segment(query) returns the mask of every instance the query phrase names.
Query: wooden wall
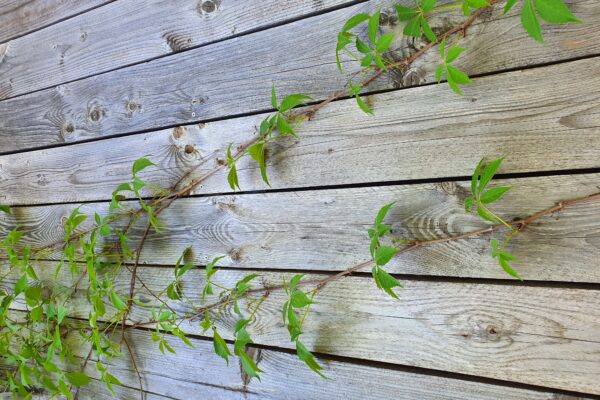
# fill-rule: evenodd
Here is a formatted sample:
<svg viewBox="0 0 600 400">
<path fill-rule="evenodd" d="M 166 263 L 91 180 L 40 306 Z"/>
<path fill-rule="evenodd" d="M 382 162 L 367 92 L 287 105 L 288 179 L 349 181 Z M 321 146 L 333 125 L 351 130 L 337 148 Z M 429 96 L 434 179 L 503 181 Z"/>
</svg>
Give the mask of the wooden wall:
<svg viewBox="0 0 600 400">
<path fill-rule="evenodd" d="M 481 157 L 505 156 L 501 180 L 515 188 L 496 207 L 508 219 L 524 217 L 562 200 L 600 192 L 600 1 L 567 0 L 572 10 L 585 23 L 544 27 L 545 45 L 534 42 L 522 30 L 517 12 L 505 17 L 499 6 L 468 32 L 459 66 L 476 78 L 460 98 L 434 80 L 433 71 L 439 56 L 433 50 L 413 67 L 414 78 L 387 76 L 367 88 L 375 116 L 362 115 L 353 100 L 336 101 L 299 129 L 298 136 L 268 149 L 268 166 L 272 188 L 266 188 L 255 165 L 247 160 L 239 164 L 241 192 L 232 194 L 222 171 L 164 213 L 165 234 L 150 237 L 141 258 L 144 264 L 139 274 L 151 289 L 161 289 L 171 280 L 171 267 L 184 248 L 191 246 L 198 266 L 224 253 L 218 280 L 227 285 L 250 272 L 260 273 L 263 285 L 274 284 L 298 270 L 318 278 L 369 258 L 366 231 L 380 205 L 398 201 L 388 219 L 397 231 L 424 240 L 483 228 L 486 224 L 462 211 L 470 174 Z M 0 5 L 0 203 L 15 206 L 12 216 L 0 216 L 1 235 L 18 224 L 31 233 L 22 239 L 35 246 L 61 239 L 60 224 L 83 201 L 82 211 L 106 213 L 112 190 L 130 177 L 132 162 L 145 154 L 160 166 L 144 172 L 144 179 L 166 188 L 195 166 L 189 181 L 212 169 L 232 142 L 240 145 L 254 136 L 261 119 L 271 111 L 269 92 L 273 84 L 282 95 L 301 91 L 321 100 L 341 87 L 358 68 L 346 60 L 344 74 L 337 73 L 334 51 L 337 32 L 347 18 L 361 11 L 388 10 L 392 1 L 378 0 L 84 0 L 7 0 Z M 397 302 L 377 291 L 369 274 L 358 274 L 323 289 L 305 327 L 305 340 L 331 379 L 321 380 L 297 360 L 280 316 L 281 294 L 274 293 L 259 313 L 251 332 L 256 343 L 253 354 L 264 374 L 262 381 L 248 380 L 238 365 L 225 366 L 195 322 L 184 326 L 194 345 L 193 350 L 172 339 L 177 355 L 161 356 L 146 330 L 129 330 L 148 399 L 545 399 L 600 398 L 600 202 L 578 206 L 534 224 L 510 245 L 524 283 L 509 279 L 488 255 L 490 236 L 443 244 L 393 260 L 389 270 L 405 283 Z M 118 398 L 137 398 L 137 380 L 128 357 L 113 361 L 113 371 L 123 382 Z M 192 299 L 199 299 L 204 274 L 200 268 L 187 274 L 183 287 Z M 111 398 L 102 383 L 95 381 L 81 393 L 80 398 Z M 219 328 L 232 338 L 233 315 L 226 315 Z M 52 254 L 39 265 L 48 267 L 43 279 L 52 282 Z M 75 317 L 87 317 L 85 301 L 74 303 Z M 147 319 L 148 311 L 138 307 L 132 313 L 132 319 Z M 129 278 L 124 269 L 120 290 L 127 293 Z M 140 291 L 139 300 L 153 301 Z M 96 374 L 92 360 L 87 372 Z"/>
</svg>

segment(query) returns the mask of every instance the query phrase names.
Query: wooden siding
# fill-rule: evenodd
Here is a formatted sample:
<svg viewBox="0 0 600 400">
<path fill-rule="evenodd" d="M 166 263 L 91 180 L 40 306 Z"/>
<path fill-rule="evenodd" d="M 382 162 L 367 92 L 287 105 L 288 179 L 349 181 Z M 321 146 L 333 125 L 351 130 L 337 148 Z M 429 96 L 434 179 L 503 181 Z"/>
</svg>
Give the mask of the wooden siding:
<svg viewBox="0 0 600 400">
<path fill-rule="evenodd" d="M 321 279 L 369 258 L 367 231 L 379 206 L 397 200 L 388 218 L 396 235 L 430 240 L 484 228 L 486 223 L 464 212 L 463 203 L 469 191 L 468 177 L 481 157 L 506 156 L 498 183 L 514 187 L 494 208 L 508 219 L 525 217 L 563 200 L 600 192 L 600 1 L 567 0 L 570 7 L 585 23 L 543 27 L 545 46 L 534 42 L 522 31 L 518 14 L 504 16 L 500 6 L 474 25 L 462 43 L 467 50 L 457 64 L 475 78 L 459 98 L 444 85 L 433 85 L 438 53 L 432 50 L 404 76 L 389 75 L 367 87 L 367 99 L 376 116 L 362 115 L 353 99 L 339 99 L 299 128 L 298 136 L 269 147 L 267 155 L 271 188 L 265 187 L 255 164 L 243 159 L 238 166 L 243 193 L 232 193 L 221 170 L 160 216 L 167 226 L 161 235 L 150 235 L 137 272 L 151 290 L 162 290 L 172 279 L 172 265 L 185 248 L 191 247 L 196 268 L 186 275 L 182 286 L 190 299 L 199 300 L 204 279 L 203 266 L 216 255 L 225 254 L 215 281 L 227 286 L 249 273 L 259 273 L 262 286 L 274 286 L 300 270 L 308 280 Z M 146 155 L 159 165 L 143 172 L 144 179 L 165 188 L 193 169 L 182 185 L 206 173 L 224 158 L 228 143 L 241 144 L 256 136 L 258 123 L 270 112 L 269 90 L 274 84 L 281 95 L 303 91 L 318 100 L 341 88 L 358 68 L 345 58 L 343 75 L 337 71 L 334 54 L 336 35 L 345 20 L 358 12 L 384 9 L 383 31 L 399 29 L 390 14 L 391 0 L 176 0 L 172 1 L 110 0 L 11 0 L 0 5 L 0 203 L 14 206 L 12 215 L 0 215 L 0 238 L 17 225 L 28 232 L 22 241 L 36 247 L 61 239 L 64 220 L 83 201 L 83 212 L 105 215 L 115 186 L 130 179 L 132 161 Z M 524 283 L 509 279 L 488 254 L 492 235 L 427 247 L 390 261 L 389 268 L 405 285 L 397 302 L 377 290 L 369 273 L 359 273 L 325 287 L 305 324 L 303 338 L 325 368 L 329 380 L 320 379 L 298 361 L 280 316 L 282 294 L 274 290 L 249 329 L 255 342 L 250 352 L 264 373 L 261 381 L 247 379 L 236 362 L 229 366 L 213 353 L 209 335 L 200 331 L 197 321 L 182 324 L 194 347 L 169 339 L 177 354 L 162 357 L 145 328 L 127 330 L 144 383 L 145 399 L 407 399 L 541 400 L 600 399 L 600 202 L 590 202 L 538 220 L 509 245 Z M 112 361 L 110 369 L 125 385 L 117 390 L 117 398 L 137 398 L 138 381 L 127 354 Z M 49 253 L 38 264 L 40 278 L 50 286 L 70 282 L 68 271 L 53 277 L 58 255 Z M 153 297 L 140 288 L 131 315 L 132 323 L 148 319 Z M 114 399 L 98 379 L 80 391 L 80 399 Z M 83 325 L 89 312 L 83 287 L 69 306 Z M 226 340 L 232 339 L 235 316 L 228 311 L 218 325 Z M 125 267 L 117 281 L 117 291 L 128 293 L 130 274 Z M 85 371 L 99 379 L 93 357 Z M 132 238 L 141 238 L 144 225 L 132 229 Z M 15 277 L 9 275 L 0 287 L 14 286 Z M 26 303 L 18 301 L 13 312 L 22 313 Z M 180 313 L 188 310 L 179 302 L 170 303 Z M 401 47 L 390 56 L 398 58 L 407 50 Z M 81 347 L 77 356 L 84 358 L 89 350 Z"/>
</svg>

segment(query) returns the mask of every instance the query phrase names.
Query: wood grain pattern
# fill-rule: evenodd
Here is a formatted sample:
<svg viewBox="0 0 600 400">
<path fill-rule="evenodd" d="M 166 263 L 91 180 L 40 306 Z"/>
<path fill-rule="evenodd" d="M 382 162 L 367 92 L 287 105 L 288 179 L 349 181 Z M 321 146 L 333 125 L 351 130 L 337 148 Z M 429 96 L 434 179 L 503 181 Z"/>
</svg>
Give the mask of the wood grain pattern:
<svg viewBox="0 0 600 400">
<path fill-rule="evenodd" d="M 361 113 L 353 100 L 336 102 L 298 130 L 300 138 L 281 141 L 270 147 L 267 154 L 268 168 L 272 188 L 291 188 L 343 184 L 359 184 L 388 181 L 470 175 L 480 158 L 507 156 L 501 172 L 523 172 L 600 167 L 600 115 L 598 106 L 600 79 L 597 58 L 519 72 L 514 72 L 477 79 L 474 85 L 465 89 L 467 95 L 461 99 L 445 87 L 430 86 L 376 95 L 369 98 L 375 110 L 375 118 Z M 131 179 L 131 166 L 137 158 L 147 155 L 159 166 L 145 172 L 144 178 L 161 187 L 169 187 L 188 171 L 197 168 L 185 182 L 204 175 L 214 168 L 219 159 L 223 160 L 229 143 L 241 144 L 251 139 L 264 115 L 187 126 L 114 139 L 10 155 L 0 156 L 0 202 L 7 204 L 31 204 L 111 199 L 111 192 L 121 183 Z M 254 162 L 247 157 L 238 163 L 240 183 L 244 190 L 267 189 Z M 214 175 L 195 190 L 195 194 L 230 192 L 224 169 Z M 570 73 L 587 79 L 567 80 L 562 78 Z"/>
<path fill-rule="evenodd" d="M 277 400 L 336 399 L 354 399 L 445 400 L 496 400 L 500 398 L 508 400 L 555 400 L 564 398 L 548 389 L 536 391 L 411 372 L 391 367 L 376 367 L 344 361 L 337 361 L 321 358 L 317 359 L 324 367 L 328 380 L 320 379 L 307 368 L 299 364 L 296 355 L 278 351 L 252 347 L 251 352 L 259 367 L 265 371 L 260 381 L 255 380 L 245 383 L 238 361 L 234 359 L 228 368 L 223 360 L 214 354 L 212 343 L 205 339 L 190 337 L 193 347 L 188 347 L 173 336 L 168 341 L 177 354 L 161 355 L 147 331 L 131 330 L 127 332 L 128 340 L 135 348 L 136 363 L 140 368 L 147 399 L 179 399 L 183 400 L 203 398 L 250 400 L 267 399 Z M 124 387 L 115 387 L 119 399 L 133 399 L 138 397 L 135 388 L 139 385 L 127 354 L 110 362 L 109 371 L 120 379 Z M 95 381 L 80 390 L 80 399 L 114 399 L 102 382 Z M 85 372 L 94 378 L 99 378 L 94 359 L 89 362 Z M 578 400 L 586 397 L 569 397 L 569 400 Z M 84 350 L 78 353 L 82 357 L 87 354 Z"/>
<path fill-rule="evenodd" d="M 318 296 L 304 325 L 302 339 L 311 350 L 323 353 L 459 373 L 600 395 L 600 385 L 597 378 L 600 373 L 600 298 L 595 290 L 541 287 L 405 280 L 405 288 L 399 290 L 400 302 L 377 290 L 371 277 L 352 277 L 329 284 Z M 249 329 L 255 343 L 284 348 L 292 348 L 286 327 L 281 322 L 281 306 L 287 297 L 282 291 L 273 291 L 256 315 L 256 320 Z M 173 280 L 173 270 L 169 268 L 140 267 L 137 274 L 153 292 L 158 293 Z M 196 269 L 188 272 L 182 279 L 182 288 L 190 300 L 199 304 L 204 280 L 204 271 Z M 143 288 L 134 296 L 147 307 L 135 306 L 130 314 L 131 321 L 147 321 L 151 318 L 150 307 L 159 305 Z M 232 339 L 232 327 L 238 318 L 232 310 L 225 310 L 217 324 L 224 338 Z M 231 287 L 246 274 L 241 272 L 221 270 L 212 280 L 219 285 Z M 84 290 L 68 305 L 74 316 L 87 317 L 89 310 Z M 260 276 L 257 284 L 268 286 L 280 285 L 283 278 L 288 279 L 293 275 L 256 271 Z M 115 280 L 115 289 L 121 293 L 129 293 L 129 275 L 123 271 Z M 56 285 L 53 268 L 42 267 L 38 273 L 45 285 Z M 192 334 L 202 334 L 197 321 L 180 323 L 180 329 Z M 182 303 L 170 301 L 171 308 L 180 313 L 189 312 L 188 307 Z M 307 274 L 306 280 L 324 279 L 323 275 Z M 63 270 L 62 282 L 71 281 L 68 271 Z M 5 285 L 15 284 L 15 276 L 7 279 Z M 206 299 L 208 304 L 217 300 L 216 295 Z"/>
<path fill-rule="evenodd" d="M 0 6 L 0 43 L 3 43 L 15 37 L 24 35 L 34 30 L 42 28 L 90 9 L 110 2 L 112 0 L 3 0 Z"/>
<path fill-rule="evenodd" d="M 486 225 L 475 216 L 464 214 L 463 201 L 469 190 L 468 182 L 444 183 L 282 193 L 204 197 L 178 200 L 160 216 L 166 225 L 161 234 L 150 234 L 141 259 L 144 263 L 173 265 L 185 248 L 192 247 L 195 262 L 203 265 L 219 254 L 228 255 L 218 264 L 241 268 L 256 268 L 301 269 L 339 271 L 369 259 L 367 231 L 380 207 L 392 201 L 398 201 L 386 221 L 393 226 L 396 235 L 407 238 L 430 239 L 455 235 L 479 229 Z M 600 202 L 594 202 L 563 211 L 559 215 L 545 218 L 532 225 L 509 245 L 509 249 L 518 259 L 514 266 L 526 280 L 600 282 L 600 269 L 597 262 L 600 252 Z M 479 238 L 427 247 L 395 259 L 389 265 L 390 271 L 407 274 L 504 279 L 509 278 L 490 256 L 490 235 Z M 557 202 L 598 192 L 599 173 L 569 176 L 542 177 L 497 181 L 498 185 L 511 185 L 515 188 L 493 208 L 508 220 L 524 217 L 551 206 Z M 0 216 L 0 237 L 17 225 L 29 233 L 21 241 L 35 247 L 62 240 L 63 234 L 61 227 L 75 205 L 15 208 L 12 216 Z M 89 214 L 107 212 L 107 203 L 84 204 L 81 210 Z M 132 247 L 138 241 L 145 227 L 142 220 L 130 233 Z M 82 229 L 90 228 L 93 220 L 82 224 Z"/>
<path fill-rule="evenodd" d="M 242 37 L 195 49 L 176 55 L 0 102 L 0 138 L 5 152 L 58 144 L 235 115 L 270 109 L 268 90 L 274 83 L 281 95 L 303 91 L 318 100 L 339 89 L 357 69 L 357 65 L 347 65 L 343 76 L 337 72 L 334 56 L 336 34 L 345 19 L 362 10 L 371 11 L 382 2 L 369 2 Z M 519 26 L 519 15 L 504 17 L 499 9 L 491 21 L 476 26 L 463 44 L 471 50 L 464 55 L 463 66 L 471 74 L 488 73 L 503 69 L 557 61 L 579 56 L 597 54 L 600 41 L 596 40 L 600 23 L 593 23 L 600 14 L 600 3 L 590 0 L 572 3 L 575 13 L 590 22 L 584 25 L 568 25 L 545 31 L 547 46 L 541 46 L 530 39 Z M 405 85 L 402 79 L 393 76 L 371 85 L 370 90 L 396 88 Z M 432 82 L 427 70 L 417 83 Z M 0 92 L 10 91 L 10 86 L 5 82 L 0 87 Z M 294 47 L 294 57 L 290 57 L 290 43 Z M 466 99 L 474 98 L 468 90 Z"/>
<path fill-rule="evenodd" d="M 9 42 L 8 56 L 0 65 L 0 99 L 11 97 L 100 73 L 248 32 L 318 12 L 322 12 L 332 7 L 353 3 L 353 0 L 329 0 L 316 2 L 307 0 L 266 1 L 238 0 L 174 0 L 166 2 L 159 0 L 127 0 L 112 3 L 61 23 Z"/>
</svg>

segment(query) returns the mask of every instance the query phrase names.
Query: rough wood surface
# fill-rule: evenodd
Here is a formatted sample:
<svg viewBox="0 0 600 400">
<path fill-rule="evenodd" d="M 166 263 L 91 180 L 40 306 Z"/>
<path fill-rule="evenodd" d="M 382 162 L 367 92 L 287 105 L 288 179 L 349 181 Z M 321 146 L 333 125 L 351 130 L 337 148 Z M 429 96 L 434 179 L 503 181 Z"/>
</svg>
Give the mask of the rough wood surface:
<svg viewBox="0 0 600 400">
<path fill-rule="evenodd" d="M 0 43 L 3 43 L 15 37 L 24 35 L 31 31 L 39 29 L 95 7 L 108 3 L 113 0 L 3 0 L 0 6 Z M 4 75 L 4 69 L 1 74 Z"/>
<path fill-rule="evenodd" d="M 127 332 L 128 342 L 134 346 L 136 363 L 140 368 L 146 399 L 196 399 L 201 393 L 203 398 L 250 400 L 266 399 L 279 400 L 334 399 L 354 399 L 445 400 L 496 400 L 500 398 L 508 400 L 555 400 L 564 398 L 548 389 L 536 391 L 492 384 L 411 372 L 391 365 L 381 366 L 372 366 L 350 361 L 337 361 L 318 357 L 329 380 L 322 380 L 307 368 L 299 364 L 296 355 L 281 351 L 252 347 L 249 352 L 260 368 L 265 371 L 260 380 L 248 381 L 235 358 L 228 368 L 223 359 L 215 355 L 212 343 L 204 338 L 188 337 L 194 347 L 188 347 L 177 338 L 171 337 L 168 341 L 177 354 L 162 355 L 147 331 L 132 330 Z M 134 399 L 139 397 L 135 389 L 139 384 L 127 354 L 122 357 L 113 359 L 108 366 L 110 372 L 121 380 L 125 387 L 115 387 L 118 399 Z M 102 382 L 94 381 L 79 391 L 80 400 L 114 399 Z M 84 371 L 93 378 L 100 378 L 93 357 Z M 83 357 L 88 353 L 83 349 L 76 353 Z M 578 400 L 586 397 L 569 397 L 568 400 Z M 33 399 L 41 400 L 41 396 Z"/>
<path fill-rule="evenodd" d="M 367 229 L 372 226 L 375 215 L 380 207 L 392 201 L 398 201 L 386 221 L 392 225 L 396 235 L 409 238 L 428 239 L 445 237 L 479 229 L 486 225 L 475 216 L 464 214 L 463 201 L 469 190 L 468 182 L 445 183 L 282 193 L 208 197 L 178 200 L 160 216 L 166 226 L 161 234 L 150 234 L 141 259 L 143 263 L 173 265 L 187 246 L 192 248 L 195 262 L 203 265 L 218 255 L 228 255 L 218 265 L 247 268 L 303 269 L 338 271 L 369 259 Z M 543 219 L 532 225 L 511 243 L 509 249 L 518 258 L 515 267 L 526 280 L 600 282 L 600 269 L 597 261 L 600 256 L 600 202 L 592 202 Z M 391 261 L 389 270 L 398 273 L 424 275 L 507 279 L 506 275 L 490 256 L 490 235 L 479 238 L 437 245 L 417 250 Z M 568 176 L 541 177 L 498 181 L 499 185 L 508 184 L 515 188 L 493 208 L 508 220 L 524 217 L 552 206 L 557 202 L 598 192 L 600 173 Z M 63 233 L 60 227 L 76 205 L 13 208 L 13 216 L 0 216 L 0 237 L 17 225 L 29 233 L 21 241 L 35 247 L 62 240 Z M 83 205 L 82 212 L 106 214 L 107 206 L 104 202 Z M 142 220 L 131 232 L 131 246 L 138 241 L 145 227 Z M 93 217 L 81 226 L 86 229 L 92 226 Z"/>
<path fill-rule="evenodd" d="M 375 110 L 374 118 L 361 113 L 354 100 L 336 102 L 298 130 L 300 139 L 281 141 L 267 150 L 268 172 L 273 188 L 314 187 L 324 185 L 351 184 L 470 175 L 481 157 L 507 156 L 501 172 L 523 172 L 600 167 L 600 115 L 598 106 L 600 79 L 599 60 L 595 58 L 519 72 L 513 72 L 477 79 L 474 85 L 465 89 L 466 95 L 462 99 L 443 86 L 429 86 L 376 95 L 368 97 Z M 251 139 L 264 115 L 253 116 L 153 132 L 108 140 L 9 155 L 0 156 L 0 202 L 7 204 L 31 204 L 110 199 L 112 192 L 120 183 L 131 180 L 131 166 L 137 158 L 147 155 L 159 166 L 146 171 L 143 178 L 161 187 L 170 187 L 192 168 L 197 168 L 188 180 L 204 175 L 223 159 L 229 143 L 241 144 Z M 254 162 L 247 157 L 238 163 L 241 188 L 245 190 L 267 189 Z M 221 170 L 194 192 L 200 194 L 230 192 L 225 171 Z M 570 74 L 587 78 L 572 80 L 563 79 Z"/>
<path fill-rule="evenodd" d="M 264 110 L 269 108 L 269 89 L 273 83 L 282 95 L 294 92 L 304 92 L 317 99 L 325 97 L 338 90 L 357 69 L 357 65 L 346 66 L 344 76 L 337 72 L 334 56 L 336 34 L 345 19 L 361 10 L 372 10 L 378 3 L 369 3 L 339 10 L 242 37 L 195 49 L 176 55 L 0 102 L 0 138 L 5 152 L 95 138 Z M 566 25 L 545 30 L 546 45 L 542 46 L 532 40 L 521 30 L 518 14 L 506 18 L 499 9 L 491 20 L 474 27 L 463 44 L 471 50 L 466 52 L 461 65 L 471 74 L 487 73 L 504 69 L 551 62 L 598 53 L 600 43 L 597 39 L 599 23 L 593 23 L 600 14 L 598 1 L 584 0 L 572 4 L 576 13 L 589 23 L 582 25 Z M 370 89 L 396 88 L 405 85 L 403 78 L 392 76 L 373 85 Z M 417 83 L 433 81 L 426 67 L 423 77 L 417 72 Z M 0 92 L 10 91 L 10 86 L 5 81 L 0 88 Z M 472 99 L 472 88 L 467 91 L 467 99 Z M 290 56 L 290 43 L 294 45 L 293 57 Z"/>
<path fill-rule="evenodd" d="M 320 353 L 420 367 L 600 395 L 600 386 L 597 378 L 600 373 L 600 298 L 595 290 L 528 286 L 406 280 L 398 301 L 377 290 L 371 276 L 349 278 L 333 282 L 320 292 L 303 327 L 302 341 L 312 350 Z M 281 322 L 281 306 L 286 299 L 283 291 L 273 291 L 263 304 L 249 330 L 255 343 L 284 348 L 293 348 L 287 329 Z M 173 270 L 169 268 L 140 267 L 137 274 L 154 293 L 160 292 L 174 279 Z M 187 272 L 181 282 L 184 293 L 192 302 L 200 303 L 205 271 L 197 269 Z M 131 321 L 147 321 L 151 319 L 150 308 L 159 304 L 143 288 L 133 296 L 147 307 L 134 306 L 130 315 Z M 218 322 L 223 337 L 231 339 L 233 326 L 238 318 L 232 310 L 226 309 Z M 81 291 L 68 306 L 76 317 L 87 317 L 90 305 L 85 298 L 85 291 Z M 244 276 L 243 272 L 220 270 L 212 281 L 226 287 L 231 287 Z M 260 276 L 256 284 L 276 286 L 293 275 L 256 271 Z M 115 281 L 115 291 L 129 293 L 129 273 L 123 270 Z M 43 267 L 38 272 L 45 285 L 56 285 L 53 268 Z M 180 329 L 192 334 L 202 334 L 197 321 L 180 323 Z M 190 311 L 184 304 L 170 301 L 171 308 L 181 313 Z M 324 279 L 323 275 L 307 274 L 306 281 Z M 18 278 L 10 276 L 4 284 L 14 284 Z M 64 282 L 69 273 L 63 269 L 64 275 L 58 279 Z M 208 304 L 217 300 L 216 295 L 206 299 Z"/>
<path fill-rule="evenodd" d="M 0 84 L 0 98 L 7 98 L 100 73 L 248 32 L 318 12 L 322 12 L 332 7 L 353 3 L 353 0 L 300 1 L 294 0 L 279 1 L 227 0 L 172 0 L 167 2 L 159 0 L 127 0 L 114 2 L 38 32 L 10 41 L 8 55 L 0 65 L 0 75 L 4 84 Z"/>
</svg>

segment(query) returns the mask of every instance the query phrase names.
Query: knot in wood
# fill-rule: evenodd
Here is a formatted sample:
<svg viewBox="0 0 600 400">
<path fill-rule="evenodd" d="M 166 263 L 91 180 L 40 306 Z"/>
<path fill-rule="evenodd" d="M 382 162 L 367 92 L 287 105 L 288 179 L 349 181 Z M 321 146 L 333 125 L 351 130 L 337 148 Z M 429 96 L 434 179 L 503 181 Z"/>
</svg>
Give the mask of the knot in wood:
<svg viewBox="0 0 600 400">
<path fill-rule="evenodd" d="M 186 154 L 190 154 L 194 152 L 195 150 L 194 146 L 191 144 L 187 144 L 184 149 L 184 150 Z"/>
<path fill-rule="evenodd" d="M 203 0 L 205 1 L 200 1 L 198 5 L 198 12 L 202 15 L 210 14 L 214 12 L 218 9 L 219 4 L 219 0 Z"/>
</svg>

